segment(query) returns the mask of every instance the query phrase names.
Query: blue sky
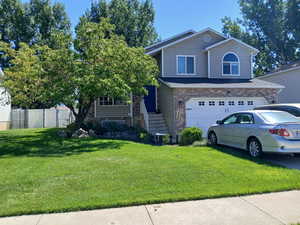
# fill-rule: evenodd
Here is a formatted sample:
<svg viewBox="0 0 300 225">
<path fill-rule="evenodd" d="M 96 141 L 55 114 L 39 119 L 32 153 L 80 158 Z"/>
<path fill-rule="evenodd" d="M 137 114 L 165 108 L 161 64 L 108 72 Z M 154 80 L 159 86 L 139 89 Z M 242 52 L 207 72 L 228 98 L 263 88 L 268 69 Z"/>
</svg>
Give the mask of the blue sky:
<svg viewBox="0 0 300 225">
<path fill-rule="evenodd" d="M 237 0 L 162 0 L 153 0 L 156 13 L 155 25 L 158 33 L 163 39 L 182 32 L 189 29 L 200 30 L 209 27 L 221 31 L 222 27 L 221 20 L 224 16 L 230 16 L 234 18 L 240 17 L 240 12 Z M 86 10 L 90 5 L 91 0 L 53 0 L 64 3 L 69 16 L 71 19 L 73 26 L 77 24 L 79 18 Z"/>
</svg>

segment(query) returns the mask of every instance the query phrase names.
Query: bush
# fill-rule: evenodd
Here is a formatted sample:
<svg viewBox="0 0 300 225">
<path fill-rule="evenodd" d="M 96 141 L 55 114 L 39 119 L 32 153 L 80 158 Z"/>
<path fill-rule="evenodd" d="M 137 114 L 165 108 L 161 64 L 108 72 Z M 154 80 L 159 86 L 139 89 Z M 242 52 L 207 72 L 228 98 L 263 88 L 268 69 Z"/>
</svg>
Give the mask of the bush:
<svg viewBox="0 0 300 225">
<path fill-rule="evenodd" d="M 129 126 L 128 126 L 125 124 L 114 122 L 110 122 L 112 121 L 107 122 L 103 121 L 102 126 L 105 130 L 107 132 L 121 132 L 130 130 Z"/>
<path fill-rule="evenodd" d="M 164 137 L 163 135 L 162 141 L 164 145 L 169 145 L 170 143 L 170 136 L 169 135 L 165 135 Z"/>
<path fill-rule="evenodd" d="M 139 138 L 141 142 L 146 143 L 150 143 L 151 141 L 151 135 L 149 133 L 145 132 L 141 132 L 140 134 L 139 132 Z"/>
<path fill-rule="evenodd" d="M 73 132 L 78 129 L 78 126 L 74 123 L 70 123 L 72 124 L 67 125 L 67 127 L 66 127 L 69 132 Z"/>
<path fill-rule="evenodd" d="M 194 143 L 196 141 L 202 141 L 202 133 L 203 133 L 201 129 L 194 127 L 190 127 L 192 128 L 186 128 L 181 131 L 180 135 L 180 139 L 179 144 L 182 145 L 190 145 Z"/>
</svg>

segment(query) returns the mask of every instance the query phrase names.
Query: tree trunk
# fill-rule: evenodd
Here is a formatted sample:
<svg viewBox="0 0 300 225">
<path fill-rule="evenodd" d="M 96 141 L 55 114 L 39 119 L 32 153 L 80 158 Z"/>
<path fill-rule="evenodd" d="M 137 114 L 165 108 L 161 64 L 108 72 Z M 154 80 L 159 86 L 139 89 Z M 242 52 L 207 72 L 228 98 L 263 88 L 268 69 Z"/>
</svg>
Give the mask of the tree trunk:
<svg viewBox="0 0 300 225">
<path fill-rule="evenodd" d="M 80 101 L 79 102 L 78 112 L 76 113 L 73 112 L 75 112 L 74 108 L 70 110 L 72 111 L 75 117 L 75 125 L 76 129 L 82 128 L 83 123 L 87 116 L 91 106 L 93 102 L 93 99 L 91 99 L 86 103 L 85 104 Z"/>
</svg>

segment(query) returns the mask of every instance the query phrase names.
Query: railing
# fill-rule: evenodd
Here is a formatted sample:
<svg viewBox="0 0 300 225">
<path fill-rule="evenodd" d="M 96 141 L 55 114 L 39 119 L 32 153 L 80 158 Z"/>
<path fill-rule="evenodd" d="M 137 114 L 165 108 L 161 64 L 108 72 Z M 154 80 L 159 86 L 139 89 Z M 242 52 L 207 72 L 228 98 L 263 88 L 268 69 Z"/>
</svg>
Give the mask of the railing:
<svg viewBox="0 0 300 225">
<path fill-rule="evenodd" d="M 145 105 L 144 99 L 142 99 L 140 103 L 140 112 L 143 116 L 145 124 L 145 128 L 148 132 L 149 130 L 149 115 Z"/>
</svg>

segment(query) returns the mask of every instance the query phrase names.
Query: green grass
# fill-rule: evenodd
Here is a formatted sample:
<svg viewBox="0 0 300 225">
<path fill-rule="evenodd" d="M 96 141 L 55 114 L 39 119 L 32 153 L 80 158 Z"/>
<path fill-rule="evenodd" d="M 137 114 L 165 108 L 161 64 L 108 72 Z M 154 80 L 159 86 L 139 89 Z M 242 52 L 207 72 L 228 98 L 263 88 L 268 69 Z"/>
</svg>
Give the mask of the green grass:
<svg viewBox="0 0 300 225">
<path fill-rule="evenodd" d="M 209 147 L 198 147 L 154 146 L 125 141 L 87 139 L 83 140 L 73 139 L 64 140 L 56 137 L 56 130 L 48 129 L 38 129 L 34 130 L 16 130 L 0 133 L 0 216 L 69 211 L 163 202 L 240 195 L 294 189 L 300 189 L 300 171 L 288 169 L 267 164 L 263 161 L 251 161 L 246 153 L 225 148 L 214 149 Z"/>
</svg>

